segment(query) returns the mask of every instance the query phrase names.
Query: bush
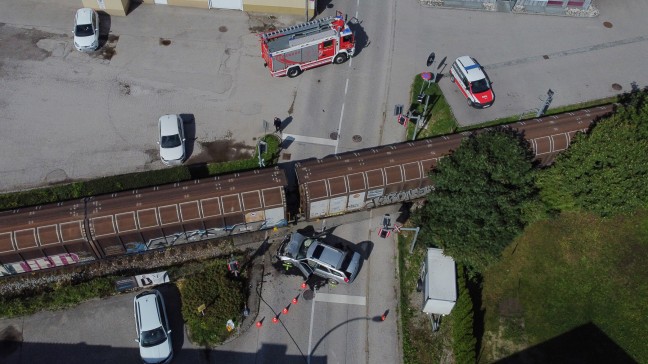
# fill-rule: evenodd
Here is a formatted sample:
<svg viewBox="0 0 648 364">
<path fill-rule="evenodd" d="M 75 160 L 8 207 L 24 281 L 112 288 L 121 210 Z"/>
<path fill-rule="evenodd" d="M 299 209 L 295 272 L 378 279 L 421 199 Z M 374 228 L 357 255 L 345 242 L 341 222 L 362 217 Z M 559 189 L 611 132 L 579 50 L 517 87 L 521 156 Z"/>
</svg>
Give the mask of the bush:
<svg viewBox="0 0 648 364">
<path fill-rule="evenodd" d="M 221 343 L 232 334 L 226 330 L 226 322 L 231 319 L 236 322 L 241 315 L 245 301 L 244 286 L 243 281 L 231 279 L 228 274 L 225 260 L 217 260 L 202 272 L 188 278 L 178 285 L 182 299 L 182 312 L 191 340 L 202 345 L 209 346 Z M 197 309 L 202 305 L 206 306 L 202 315 Z"/>
<path fill-rule="evenodd" d="M 476 363 L 476 347 L 477 341 L 473 333 L 474 321 L 474 312 L 473 303 L 468 289 L 466 283 L 466 275 L 461 265 L 458 265 L 457 269 L 458 289 L 458 295 L 456 304 L 451 313 L 453 342 L 452 347 L 455 358 L 455 362 L 460 363 Z"/>
<path fill-rule="evenodd" d="M 71 307 L 89 299 L 108 296 L 114 292 L 113 279 L 109 277 L 103 277 L 73 285 L 64 285 L 56 287 L 48 287 L 41 292 L 36 294 L 14 297 L 0 297 L 0 317 L 11 317 L 29 315 L 42 310 L 56 310 Z"/>
</svg>

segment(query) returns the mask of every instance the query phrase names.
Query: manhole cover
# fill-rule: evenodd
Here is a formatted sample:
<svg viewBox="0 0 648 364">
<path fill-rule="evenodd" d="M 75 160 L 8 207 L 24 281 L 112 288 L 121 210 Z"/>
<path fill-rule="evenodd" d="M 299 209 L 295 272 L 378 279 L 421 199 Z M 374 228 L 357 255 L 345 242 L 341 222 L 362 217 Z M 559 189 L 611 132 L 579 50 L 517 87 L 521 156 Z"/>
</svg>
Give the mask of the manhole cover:
<svg viewBox="0 0 648 364">
<path fill-rule="evenodd" d="M 547 55 L 543 55 L 543 59 L 547 60 L 548 58 L 549 60 L 549 56 Z"/>
<path fill-rule="evenodd" d="M 336 132 L 332 132 L 330 135 L 330 139 L 335 140 L 339 139 L 338 138 L 338 133 Z"/>
<path fill-rule="evenodd" d="M 225 26 L 221 26 L 218 28 L 219 32 L 227 32 L 228 30 L 229 29 Z"/>
<path fill-rule="evenodd" d="M 160 38 L 159 43 L 160 45 L 169 46 L 171 44 L 171 40 L 163 38 Z"/>
<path fill-rule="evenodd" d="M 614 25 L 610 22 L 606 21 L 603 23 L 604 27 L 608 28 L 612 28 L 613 26 Z"/>
<path fill-rule="evenodd" d="M 285 160 L 290 160 L 291 158 L 291 153 L 283 153 L 282 155 L 282 159 Z"/>
<path fill-rule="evenodd" d="M 302 297 L 306 300 L 308 301 L 313 299 L 314 297 L 314 292 L 311 290 L 307 290 L 303 292 Z"/>
<path fill-rule="evenodd" d="M 362 137 L 359 135 L 354 135 L 352 138 L 353 141 L 356 142 L 360 142 L 362 141 Z"/>
<path fill-rule="evenodd" d="M 622 86 L 621 85 L 617 83 L 613 83 L 612 85 L 612 89 L 618 91 L 622 90 Z"/>
</svg>

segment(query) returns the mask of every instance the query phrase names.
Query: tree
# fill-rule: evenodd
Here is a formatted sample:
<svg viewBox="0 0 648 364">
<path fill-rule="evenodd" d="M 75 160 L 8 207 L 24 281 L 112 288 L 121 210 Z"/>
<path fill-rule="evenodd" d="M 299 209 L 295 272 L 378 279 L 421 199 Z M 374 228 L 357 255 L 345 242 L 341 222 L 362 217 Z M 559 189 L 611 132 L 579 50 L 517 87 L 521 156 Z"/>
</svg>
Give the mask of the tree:
<svg viewBox="0 0 648 364">
<path fill-rule="evenodd" d="M 636 89 L 620 98 L 624 106 L 618 108 L 613 115 L 597 122 L 588 134 L 578 136 L 570 148 L 559 157 L 552 167 L 541 173 L 537 181 L 540 192 L 541 199 L 549 209 L 561 211 L 581 210 L 594 212 L 602 216 L 606 216 L 648 207 L 648 87 L 641 91 Z"/>
<path fill-rule="evenodd" d="M 511 129 L 496 129 L 469 136 L 454 153 L 442 159 L 430 176 L 436 191 L 429 194 L 425 206 L 415 214 L 415 221 L 422 229 L 423 238 L 433 245 L 441 247 L 458 262 L 464 264 L 473 271 L 480 272 L 497 259 L 501 252 L 524 227 L 524 221 L 522 215 L 523 204 L 535 196 L 533 165 L 533 154 L 525 140 Z"/>
</svg>

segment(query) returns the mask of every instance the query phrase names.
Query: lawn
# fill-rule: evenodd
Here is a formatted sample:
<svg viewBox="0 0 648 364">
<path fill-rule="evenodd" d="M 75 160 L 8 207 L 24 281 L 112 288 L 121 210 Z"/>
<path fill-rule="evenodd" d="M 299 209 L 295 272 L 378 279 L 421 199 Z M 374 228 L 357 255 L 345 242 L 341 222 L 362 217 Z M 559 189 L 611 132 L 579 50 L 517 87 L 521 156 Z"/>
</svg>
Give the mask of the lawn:
<svg viewBox="0 0 648 364">
<path fill-rule="evenodd" d="M 435 136 L 452 133 L 456 130 L 457 126 L 456 120 L 437 83 L 426 85 L 420 74 L 415 76 L 413 82 L 410 94 L 411 104 L 403 111 L 407 113 L 408 107 L 421 115 L 419 122 L 419 131 L 414 139 L 413 135 L 416 127 L 416 122 L 410 122 L 408 126 L 407 136 L 408 140 L 417 139 L 421 139 Z M 419 94 L 430 95 L 427 104 L 427 109 L 425 106 L 425 98 L 422 102 L 418 102 Z"/>
<path fill-rule="evenodd" d="M 581 345 L 591 351 L 590 358 L 602 359 L 610 355 L 610 347 L 620 352 L 614 361 L 618 363 L 627 359 L 648 363 L 648 346 L 644 343 L 648 333 L 648 316 L 645 311 L 648 297 L 648 212 L 644 211 L 635 215 L 604 219 L 581 213 L 564 214 L 554 219 L 536 222 L 528 227 L 523 235 L 504 251 L 501 261 L 490 268 L 484 275 L 483 303 L 486 313 L 485 321 L 486 331 L 481 362 L 488 362 L 508 356 L 526 347 L 541 344 L 559 336 L 558 342 L 573 340 L 572 333 L 579 332 L 578 337 L 597 337 L 598 342 L 571 342 L 576 347 Z"/>
</svg>

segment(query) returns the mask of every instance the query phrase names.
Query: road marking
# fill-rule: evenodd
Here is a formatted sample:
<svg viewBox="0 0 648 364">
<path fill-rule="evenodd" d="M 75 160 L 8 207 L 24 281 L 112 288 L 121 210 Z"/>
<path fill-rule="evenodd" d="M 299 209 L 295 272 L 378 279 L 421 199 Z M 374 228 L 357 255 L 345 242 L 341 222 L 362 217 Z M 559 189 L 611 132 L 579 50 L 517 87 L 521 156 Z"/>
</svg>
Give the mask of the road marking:
<svg viewBox="0 0 648 364">
<path fill-rule="evenodd" d="M 337 142 L 338 141 L 324 138 L 313 137 L 298 135 L 283 133 L 282 140 L 286 140 L 288 139 L 296 142 L 300 142 L 314 144 L 319 144 L 331 146 L 337 146 Z"/>
<path fill-rule="evenodd" d="M 315 301 L 323 302 L 336 303 L 350 304 L 366 306 L 366 296 L 355 296 L 334 294 L 320 293 L 315 294 Z"/>
<path fill-rule="evenodd" d="M 315 301 L 317 300 L 313 300 L 312 303 L 311 308 L 310 327 L 309 334 L 308 349 L 307 354 L 308 352 L 307 360 L 307 364 L 310 364 L 311 358 L 311 351 L 312 339 L 313 329 L 314 313 Z M 313 294 L 317 295 L 317 288 L 314 288 Z"/>
<path fill-rule="evenodd" d="M 335 147 L 335 154 L 339 153 L 338 152 L 338 148 L 341 132 L 342 124 L 344 113 L 345 103 L 343 103 L 341 107 L 341 112 L 337 133 L 338 133 L 336 142 Z M 349 78 L 347 77 L 346 81 L 344 94 L 343 99 L 346 99 L 346 97 L 348 89 L 349 82 Z"/>
</svg>

